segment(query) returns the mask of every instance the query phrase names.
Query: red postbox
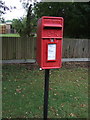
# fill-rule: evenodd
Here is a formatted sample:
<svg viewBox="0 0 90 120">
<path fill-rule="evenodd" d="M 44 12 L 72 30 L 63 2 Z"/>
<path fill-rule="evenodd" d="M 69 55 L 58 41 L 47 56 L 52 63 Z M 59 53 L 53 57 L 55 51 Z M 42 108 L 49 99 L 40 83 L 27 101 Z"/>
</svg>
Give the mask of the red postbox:
<svg viewBox="0 0 90 120">
<path fill-rule="evenodd" d="M 48 69 L 61 68 L 61 66 L 62 60 L 61 62 L 62 54 L 62 47 L 63 31 L 63 18 L 61 17 L 50 17 L 44 16 L 38 20 L 37 31 L 37 44 L 36 42 L 37 46 L 36 55 L 36 60 L 39 65 L 40 68 L 44 69 Z"/>
</svg>

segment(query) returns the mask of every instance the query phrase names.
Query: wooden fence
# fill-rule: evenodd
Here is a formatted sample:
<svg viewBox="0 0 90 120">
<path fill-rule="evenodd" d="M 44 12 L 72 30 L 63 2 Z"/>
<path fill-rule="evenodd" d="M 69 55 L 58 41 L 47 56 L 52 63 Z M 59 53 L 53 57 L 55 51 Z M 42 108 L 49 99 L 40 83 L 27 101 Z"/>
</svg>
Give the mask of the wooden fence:
<svg viewBox="0 0 90 120">
<path fill-rule="evenodd" d="M 89 52 L 88 54 L 89 50 L 89 40 L 87 39 L 70 39 L 72 38 L 68 39 L 70 38 L 66 39 L 66 37 L 63 41 L 63 57 L 66 58 L 88 58 L 89 56 Z"/>
<path fill-rule="evenodd" d="M 3 37 L 2 40 L 2 58 L 3 60 L 16 59 L 34 59 L 36 55 L 35 52 L 36 54 L 36 38 L 31 38 L 27 39 L 27 38 L 7 37 Z M 71 39 L 64 38 L 63 43 L 63 58 L 88 58 L 88 39 L 73 39 L 69 38 Z"/>
</svg>

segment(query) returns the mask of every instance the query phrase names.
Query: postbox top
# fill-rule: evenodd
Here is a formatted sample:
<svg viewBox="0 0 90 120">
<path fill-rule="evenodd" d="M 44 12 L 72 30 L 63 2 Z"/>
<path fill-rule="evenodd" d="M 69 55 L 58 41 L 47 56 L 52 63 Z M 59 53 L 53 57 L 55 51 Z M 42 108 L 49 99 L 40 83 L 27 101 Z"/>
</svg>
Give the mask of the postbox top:
<svg viewBox="0 0 90 120">
<path fill-rule="evenodd" d="M 49 19 L 63 19 L 63 17 L 59 17 L 47 16 L 42 16 L 41 19 L 46 19 L 44 18 Z"/>
<path fill-rule="evenodd" d="M 39 18 L 43 21 L 42 22 L 43 27 L 49 27 L 47 26 L 52 27 L 62 27 L 63 23 L 63 18 L 62 17 L 58 17 L 46 16 L 41 17 L 43 18 Z"/>
</svg>

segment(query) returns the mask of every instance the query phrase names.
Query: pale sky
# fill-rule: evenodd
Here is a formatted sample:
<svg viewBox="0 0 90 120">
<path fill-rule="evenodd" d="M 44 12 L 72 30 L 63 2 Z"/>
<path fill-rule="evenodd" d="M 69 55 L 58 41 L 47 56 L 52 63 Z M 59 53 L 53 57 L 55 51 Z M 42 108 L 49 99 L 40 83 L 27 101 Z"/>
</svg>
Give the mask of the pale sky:
<svg viewBox="0 0 90 120">
<path fill-rule="evenodd" d="M 3 0 L 1 1 L 5 1 L 5 5 L 9 7 L 9 6 L 13 6 L 11 7 L 16 6 L 16 9 L 12 9 L 10 13 L 10 11 L 6 11 L 6 14 L 3 15 L 4 19 L 7 20 L 11 20 L 15 18 L 17 19 L 26 15 L 26 13 L 25 9 L 23 9 L 22 5 L 19 1 L 21 0 Z M 34 1 L 32 0 L 31 0 L 32 2 Z M 39 1 L 41 0 L 36 0 Z"/>
</svg>

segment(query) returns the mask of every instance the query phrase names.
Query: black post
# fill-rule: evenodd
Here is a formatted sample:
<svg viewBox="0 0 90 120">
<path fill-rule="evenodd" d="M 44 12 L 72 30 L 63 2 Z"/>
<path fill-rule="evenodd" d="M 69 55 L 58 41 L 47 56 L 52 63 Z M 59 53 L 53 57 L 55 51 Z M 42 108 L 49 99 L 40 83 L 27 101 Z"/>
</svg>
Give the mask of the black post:
<svg viewBox="0 0 90 120">
<path fill-rule="evenodd" d="M 45 69 L 45 79 L 44 92 L 44 114 L 43 112 L 44 116 L 44 120 L 47 120 L 48 110 L 48 97 L 49 85 L 49 70 L 51 69 Z"/>
</svg>

